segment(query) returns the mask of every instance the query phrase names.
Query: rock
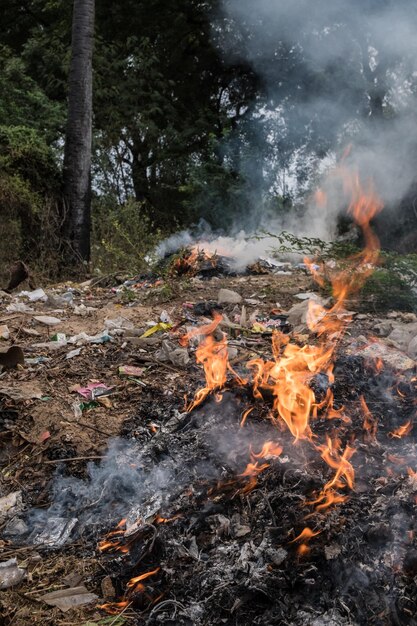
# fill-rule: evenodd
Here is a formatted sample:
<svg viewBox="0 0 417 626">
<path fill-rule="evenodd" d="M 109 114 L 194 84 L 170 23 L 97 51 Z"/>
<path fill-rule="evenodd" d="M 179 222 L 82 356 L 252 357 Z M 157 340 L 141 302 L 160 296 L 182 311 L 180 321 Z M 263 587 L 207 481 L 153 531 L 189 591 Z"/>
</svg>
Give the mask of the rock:
<svg viewBox="0 0 417 626">
<path fill-rule="evenodd" d="M 0 497 L 0 524 L 2 524 L 9 518 L 21 512 L 23 506 L 22 501 L 22 495 L 21 491 L 15 491 L 6 496 Z"/>
<path fill-rule="evenodd" d="M 396 324 L 393 320 L 387 319 L 385 320 L 380 321 L 374 325 L 373 329 L 376 334 L 381 337 L 388 337 L 393 330 L 395 328 Z"/>
<path fill-rule="evenodd" d="M 288 312 L 288 322 L 295 330 L 301 325 L 306 327 L 307 314 L 309 306 L 309 302 L 310 301 L 306 300 L 301 302 L 294 305 Z"/>
<path fill-rule="evenodd" d="M 51 316 L 34 316 L 34 320 L 38 322 L 47 326 L 53 326 L 61 323 L 63 321 L 58 318 Z"/>
<path fill-rule="evenodd" d="M 9 329 L 7 325 L 0 325 L 0 339 L 8 340 L 10 337 L 10 333 Z"/>
<path fill-rule="evenodd" d="M 13 345 L 6 351 L 0 351 L 0 363 L 1 367 L 5 370 L 15 369 L 19 365 L 23 366 L 25 362 L 23 350 L 19 346 Z"/>
<path fill-rule="evenodd" d="M 381 342 L 376 341 L 362 348 L 356 349 L 355 353 L 361 356 L 374 359 L 380 358 L 385 363 L 389 365 L 393 368 L 402 371 L 406 371 L 415 367 L 415 361 L 407 356 L 402 352 L 392 348 Z"/>
<path fill-rule="evenodd" d="M 412 323 L 408 324 L 398 324 L 392 331 L 388 336 L 387 340 L 389 344 L 402 351 L 406 352 L 409 345 L 411 341 L 417 334 L 417 323 Z"/>
<path fill-rule="evenodd" d="M 113 584 L 112 580 L 110 576 L 105 576 L 101 582 L 101 588 L 103 599 L 107 601 L 112 600 L 116 597 L 116 591 Z"/>
<path fill-rule="evenodd" d="M 406 323 L 412 323 L 417 322 L 417 315 L 414 313 L 408 312 L 402 313 L 402 317 L 401 315 L 402 320 Z"/>
<path fill-rule="evenodd" d="M 239 304 L 242 300 L 242 296 L 236 292 L 232 290 L 222 288 L 219 290 L 218 297 L 218 304 Z"/>
<path fill-rule="evenodd" d="M 413 338 L 410 342 L 407 349 L 407 353 L 409 357 L 415 360 L 417 360 L 417 335 L 413 337 Z"/>
<path fill-rule="evenodd" d="M 99 597 L 93 593 L 89 592 L 85 586 L 81 584 L 81 586 L 51 592 L 39 597 L 42 601 L 49 605 L 58 607 L 61 611 L 65 612 L 76 607 L 95 602 Z"/>
<path fill-rule="evenodd" d="M 313 292 L 305 292 L 303 293 L 299 293 L 294 296 L 296 298 L 303 301 L 306 300 L 315 300 L 320 299 L 320 296 L 317 294 Z"/>
</svg>

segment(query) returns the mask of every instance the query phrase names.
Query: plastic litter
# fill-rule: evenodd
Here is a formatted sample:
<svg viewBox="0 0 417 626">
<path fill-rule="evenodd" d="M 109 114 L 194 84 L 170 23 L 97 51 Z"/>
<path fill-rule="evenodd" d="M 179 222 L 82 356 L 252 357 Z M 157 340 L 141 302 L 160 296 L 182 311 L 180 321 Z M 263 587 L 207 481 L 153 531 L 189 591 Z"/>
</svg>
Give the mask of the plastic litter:
<svg viewBox="0 0 417 626">
<path fill-rule="evenodd" d="M 48 297 L 44 290 L 41 288 L 39 288 L 33 291 L 23 291 L 16 295 L 19 297 L 26 297 L 28 298 L 30 302 L 45 301 L 46 301 Z"/>
<path fill-rule="evenodd" d="M 138 377 L 142 376 L 144 371 L 143 368 L 132 366 L 127 365 L 125 366 L 120 366 L 118 370 L 119 375 L 122 376 L 127 376 Z"/>
<path fill-rule="evenodd" d="M 156 352 L 156 357 L 159 361 L 168 362 L 179 367 L 187 365 L 190 360 L 190 357 L 187 348 L 178 347 L 178 345 L 168 340 L 163 340 L 161 346 L 160 350 Z"/>
<path fill-rule="evenodd" d="M 112 389 L 103 383 L 97 382 L 99 383 L 91 383 L 84 387 L 76 387 L 72 390 L 77 393 L 87 400 L 93 400 L 100 396 L 106 395 L 110 395 Z"/>
<path fill-rule="evenodd" d="M 49 517 L 42 526 L 42 528 L 35 528 L 28 540 L 31 544 L 57 548 L 63 546 L 69 538 L 78 521 L 77 518 L 68 519 L 59 517 Z"/>
<path fill-rule="evenodd" d="M 81 347 L 73 350 L 72 350 L 66 354 L 66 360 L 68 360 L 80 355 L 82 349 Z"/>
<path fill-rule="evenodd" d="M 0 563 L 0 589 L 7 589 L 20 583 L 23 579 L 25 575 L 25 570 L 18 567 L 17 560 L 15 557 L 7 561 Z"/>
<path fill-rule="evenodd" d="M 10 337 L 10 333 L 9 329 L 7 325 L 0 325 L 0 339 L 4 340 L 8 340 Z"/>
<path fill-rule="evenodd" d="M 62 323 L 62 322 L 63 321 L 58 318 L 51 316 L 34 316 L 34 320 L 38 322 L 47 326 L 53 326 Z"/>
<path fill-rule="evenodd" d="M 107 330 L 134 330 L 134 324 L 128 319 L 121 316 L 114 319 L 106 319 L 104 323 Z"/>
<path fill-rule="evenodd" d="M 25 360 L 25 364 L 28 365 L 36 365 L 46 363 L 52 360 L 51 359 L 50 357 L 41 356 L 37 356 L 39 357 L 27 358 Z"/>
<path fill-rule="evenodd" d="M 172 328 L 172 324 L 169 323 L 159 322 L 144 332 L 141 336 L 141 338 L 145 338 L 150 336 L 154 334 L 156 332 L 162 331 L 166 331 Z"/>
<path fill-rule="evenodd" d="M 26 304 L 22 302 L 12 302 L 11 304 L 6 307 L 6 311 L 12 313 L 32 313 L 35 311 L 31 307 Z"/>
<path fill-rule="evenodd" d="M 67 340 L 66 335 L 65 333 L 56 333 L 52 338 L 51 336 L 51 341 L 55 341 L 61 343 L 66 343 Z"/>
<path fill-rule="evenodd" d="M 83 304 L 74 307 L 73 311 L 75 315 L 82 316 L 80 317 L 85 317 L 92 314 L 92 313 L 97 309 L 93 307 L 89 307 Z"/>
</svg>

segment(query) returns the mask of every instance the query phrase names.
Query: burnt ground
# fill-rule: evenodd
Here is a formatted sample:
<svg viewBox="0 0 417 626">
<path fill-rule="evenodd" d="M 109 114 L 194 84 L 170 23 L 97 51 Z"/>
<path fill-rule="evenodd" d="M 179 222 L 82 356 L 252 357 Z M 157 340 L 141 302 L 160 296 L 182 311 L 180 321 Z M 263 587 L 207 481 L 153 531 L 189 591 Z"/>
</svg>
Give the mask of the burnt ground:
<svg viewBox="0 0 417 626">
<path fill-rule="evenodd" d="M 309 441 L 294 442 L 288 431 L 275 427 L 268 418 L 272 398 L 254 400 L 249 389 L 230 383 L 219 404 L 210 397 L 190 414 L 184 413 L 184 395 L 191 399 L 204 380 L 193 356 L 187 365 L 160 362 L 157 354 L 165 333 L 159 332 L 146 341 L 120 334 L 109 343 L 83 346 L 80 355 L 66 361 L 65 356 L 75 345 L 54 349 L 33 347 L 57 332 L 96 334 L 104 329 L 104 320 L 122 316 L 142 331 L 166 309 L 175 327 L 167 334 L 174 343 L 186 327 L 204 323 L 204 305 L 196 313 L 191 304 L 216 300 L 219 287 L 234 289 L 244 297 L 248 317 L 257 310 L 260 319 L 290 308 L 299 292 L 315 290 L 310 278 L 301 271 L 293 274 L 232 277 L 203 281 L 193 278 L 172 279 L 161 285 L 116 292 L 111 284 L 74 286 L 74 303 L 94 308 L 83 318 L 68 308 L 57 314 L 37 302 L 34 314 L 6 312 L 10 299 L 2 301 L 1 323 L 9 326 L 12 342 L 22 346 L 26 357 L 47 356 L 50 361 L 1 374 L 0 383 L 18 389 L 28 383 L 40 389 L 40 399 L 16 400 L 1 394 L 1 496 L 21 490 L 24 507 L 2 521 L 1 561 L 15 557 L 26 578 L 0 595 L 0 614 L 6 626 L 114 624 L 261 625 L 417 624 L 417 547 L 416 532 L 417 480 L 407 470 L 417 471 L 414 371 L 397 372 L 388 365 L 381 370 L 346 348 L 351 337 L 338 350 L 333 389 L 336 407 L 345 406 L 351 421 L 316 419 L 311 427 L 318 442 L 337 432 L 343 444 L 356 448 L 352 459 L 357 483 L 346 501 L 321 514 L 308 504 L 333 474 Z M 80 520 L 65 544 L 59 547 L 31 543 L 30 536 L 11 532 L 21 519 L 31 527 L 34 517 L 42 523 L 55 512 Z M 231 361 L 243 377 L 247 360 L 261 356 L 271 358 L 270 335 L 229 328 L 229 343 L 236 349 Z M 280 444 L 284 451 L 258 477 L 253 490 L 245 492 L 249 479 L 240 476 L 250 459 L 249 446 L 258 451 L 267 439 Z M 82 584 L 99 598 L 96 602 L 64 612 L 43 602 L 42 595 Z M 129 553 L 97 550 L 97 545 L 122 517 L 142 518 L 136 530 L 122 535 L 122 544 L 129 545 Z M 112 395 L 74 414 L 75 395 L 70 388 L 97 380 L 112 388 Z M 128 605 L 112 616 L 96 606 L 123 599 L 130 578 L 161 568 L 144 581 L 145 590 L 127 594 Z M 362 394 L 378 424 L 376 439 L 371 441 L 363 430 Z M 352 322 L 351 336 L 371 334 L 376 316 L 361 316 Z M 309 551 L 301 556 L 296 538 L 306 525 L 318 534 L 308 542 Z M 33 320 L 34 315 L 55 315 L 63 321 L 51 330 Z M 121 377 L 117 369 L 123 364 L 143 367 L 141 377 Z M 409 420 L 415 428 L 400 440 L 389 434 Z M 232 322 L 240 320 L 241 306 L 226 305 L 224 311 Z M 243 429 L 239 428 L 240 417 L 248 406 L 255 406 Z M 327 381 L 316 380 L 317 397 L 325 392 Z M 316 340 L 307 334 L 295 337 L 299 343 Z M 56 287 L 57 295 L 67 290 L 68 285 Z M 24 329 L 35 330 L 41 335 L 29 336 Z"/>
</svg>

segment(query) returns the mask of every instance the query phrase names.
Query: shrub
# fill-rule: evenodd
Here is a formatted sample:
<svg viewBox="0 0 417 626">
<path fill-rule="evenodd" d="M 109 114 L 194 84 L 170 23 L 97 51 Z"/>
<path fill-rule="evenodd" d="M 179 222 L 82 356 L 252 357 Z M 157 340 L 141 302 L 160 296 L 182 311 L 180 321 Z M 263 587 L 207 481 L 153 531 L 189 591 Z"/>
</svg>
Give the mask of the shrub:
<svg viewBox="0 0 417 626">
<path fill-rule="evenodd" d="M 124 205 L 119 205 L 109 197 L 94 198 L 92 217 L 93 228 L 92 247 L 92 263 L 94 268 L 100 272 L 109 273 L 120 271 L 135 273 L 142 271 L 149 265 L 149 257 L 162 236 L 161 232 L 153 227 L 152 223 L 144 212 L 140 203 L 129 199 Z"/>
</svg>

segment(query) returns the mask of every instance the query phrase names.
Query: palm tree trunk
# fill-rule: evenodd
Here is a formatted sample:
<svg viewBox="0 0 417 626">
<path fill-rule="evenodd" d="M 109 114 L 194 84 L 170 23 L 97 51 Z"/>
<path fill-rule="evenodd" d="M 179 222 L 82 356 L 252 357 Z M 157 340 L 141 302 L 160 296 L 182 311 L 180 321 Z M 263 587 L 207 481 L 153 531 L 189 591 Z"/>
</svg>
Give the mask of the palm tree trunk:
<svg viewBox="0 0 417 626">
<path fill-rule="evenodd" d="M 94 0 L 74 0 L 73 13 L 71 55 L 68 89 L 68 114 L 64 157 L 63 178 L 64 210 L 63 237 L 66 245 L 64 253 L 64 266 L 69 266 L 89 262 L 90 258 L 91 196 L 92 106 L 92 68 L 94 25 Z"/>
</svg>

